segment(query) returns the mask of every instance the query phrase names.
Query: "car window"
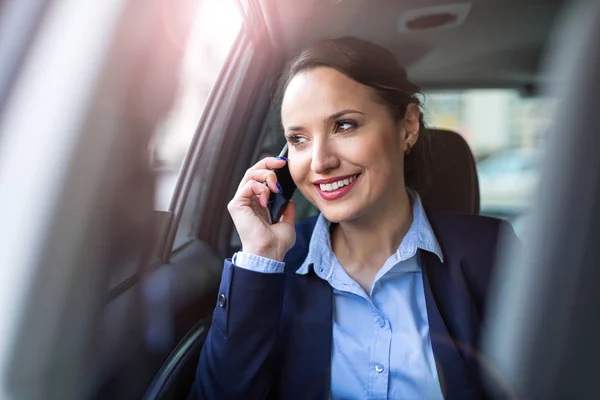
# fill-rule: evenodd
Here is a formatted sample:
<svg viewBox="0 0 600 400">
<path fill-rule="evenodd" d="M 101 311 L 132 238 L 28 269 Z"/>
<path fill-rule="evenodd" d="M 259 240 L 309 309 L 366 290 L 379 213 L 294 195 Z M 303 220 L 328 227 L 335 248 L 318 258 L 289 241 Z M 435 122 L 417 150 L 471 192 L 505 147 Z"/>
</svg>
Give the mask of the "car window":
<svg viewBox="0 0 600 400">
<path fill-rule="evenodd" d="M 242 24 L 241 15 L 233 0 L 197 0 L 191 10 L 193 14 L 190 30 L 185 34 L 177 30 L 177 18 L 171 15 L 164 15 L 162 21 L 162 29 L 174 45 L 178 47 L 182 58 L 177 76 L 177 90 L 170 110 L 158 125 L 152 139 L 149 150 L 152 167 L 156 178 L 154 208 L 158 211 L 155 216 L 157 225 L 156 247 L 162 246 L 163 235 L 172 221 L 171 214 L 164 211 L 171 211 L 171 203 L 183 164 L 210 93 L 214 86 L 225 61 L 240 31 Z M 109 277 L 109 291 L 118 288 L 135 276 L 139 268 L 139 262 L 135 261 L 119 266 Z M 162 13 L 168 14 L 170 8 L 166 6 Z"/>
<path fill-rule="evenodd" d="M 195 18 L 186 48 L 180 50 L 185 53 L 179 76 L 179 89 L 170 112 L 157 129 L 151 149 L 152 163 L 157 175 L 155 209 L 162 211 L 169 210 L 181 168 L 207 100 L 227 57 L 242 26 L 242 18 L 238 8 L 233 0 L 199 0 Z"/>
<path fill-rule="evenodd" d="M 542 144 L 547 134 L 554 103 L 551 99 L 536 97 L 523 97 L 519 91 L 510 89 L 501 89 L 481 90 L 467 90 L 430 92 L 425 94 L 425 118 L 428 126 L 456 131 L 463 136 L 471 148 L 476 159 L 481 199 L 481 214 L 504 218 L 515 222 L 520 218 L 533 206 L 531 202 L 538 183 Z"/>
</svg>

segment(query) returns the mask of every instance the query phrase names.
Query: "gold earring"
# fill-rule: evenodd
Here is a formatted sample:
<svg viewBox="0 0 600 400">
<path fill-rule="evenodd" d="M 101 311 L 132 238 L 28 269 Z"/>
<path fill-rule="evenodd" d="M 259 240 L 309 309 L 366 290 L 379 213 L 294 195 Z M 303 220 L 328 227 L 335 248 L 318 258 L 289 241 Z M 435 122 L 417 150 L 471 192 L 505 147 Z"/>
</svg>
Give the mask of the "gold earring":
<svg viewBox="0 0 600 400">
<path fill-rule="evenodd" d="M 405 151 L 406 156 L 407 155 L 410 154 L 411 150 L 411 146 L 410 143 L 407 143 L 407 147 Z"/>
</svg>

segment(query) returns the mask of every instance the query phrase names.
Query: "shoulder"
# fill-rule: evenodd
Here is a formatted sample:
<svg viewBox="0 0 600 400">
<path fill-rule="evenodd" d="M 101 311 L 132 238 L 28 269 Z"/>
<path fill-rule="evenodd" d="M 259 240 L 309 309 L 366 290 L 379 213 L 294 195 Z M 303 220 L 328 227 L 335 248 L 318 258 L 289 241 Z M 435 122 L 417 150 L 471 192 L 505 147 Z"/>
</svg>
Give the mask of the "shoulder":
<svg viewBox="0 0 600 400">
<path fill-rule="evenodd" d="M 428 210 L 427 216 L 444 255 L 444 263 L 453 270 L 460 270 L 470 284 L 471 289 L 480 294 L 480 298 L 485 298 L 498 256 L 499 244 L 505 244 L 509 242 L 521 246 L 510 223 L 504 220 L 489 217 Z"/>
<path fill-rule="evenodd" d="M 487 243 L 492 244 L 496 243 L 499 235 L 504 232 L 515 234 L 511 226 L 507 221 L 495 218 L 477 215 L 464 214 L 433 210 L 427 210 L 426 214 L 431 225 L 439 241 L 452 242 L 460 242 L 464 245 L 466 241 L 474 246 L 483 245 Z"/>
<path fill-rule="evenodd" d="M 521 244 L 509 222 L 500 219 L 489 217 L 428 210 L 427 216 L 444 255 L 445 259 L 451 263 L 454 262 L 470 264 L 478 266 L 477 268 L 492 269 L 497 259 L 499 246 L 508 243 L 520 246 Z"/>
<path fill-rule="evenodd" d="M 466 227 L 487 230 L 492 229 L 497 229 L 504 221 L 500 219 L 486 216 L 478 215 L 466 214 L 444 211 L 429 209 L 426 210 L 427 216 L 432 224 L 436 223 L 441 226 L 446 226 L 451 225 L 455 227 Z"/>
</svg>

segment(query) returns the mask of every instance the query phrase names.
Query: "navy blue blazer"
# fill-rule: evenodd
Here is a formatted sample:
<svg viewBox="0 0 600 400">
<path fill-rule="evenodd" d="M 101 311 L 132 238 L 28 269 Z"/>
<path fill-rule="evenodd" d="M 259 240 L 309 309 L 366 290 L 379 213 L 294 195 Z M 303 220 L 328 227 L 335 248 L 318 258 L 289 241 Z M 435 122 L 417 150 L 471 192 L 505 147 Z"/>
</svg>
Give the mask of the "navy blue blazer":
<svg viewBox="0 0 600 400">
<path fill-rule="evenodd" d="M 329 394 L 331 359 L 333 295 L 331 286 L 312 272 L 306 275 L 295 274 L 306 257 L 310 239 L 316 220 L 314 216 L 296 226 L 296 243 L 285 256 L 285 274 L 262 274 L 236 267 L 226 259 L 212 325 L 201 353 L 193 392 L 200 399 L 327 399 Z M 480 378 L 481 358 L 478 351 L 480 335 L 486 307 L 486 299 L 495 258 L 499 232 L 504 222 L 493 218 L 429 211 L 427 215 L 444 255 L 444 264 L 432 253 L 421 250 L 425 296 L 433 351 L 443 392 L 446 399 L 477 399 L 486 397 Z M 515 237 L 511 227 L 507 232 Z"/>
</svg>

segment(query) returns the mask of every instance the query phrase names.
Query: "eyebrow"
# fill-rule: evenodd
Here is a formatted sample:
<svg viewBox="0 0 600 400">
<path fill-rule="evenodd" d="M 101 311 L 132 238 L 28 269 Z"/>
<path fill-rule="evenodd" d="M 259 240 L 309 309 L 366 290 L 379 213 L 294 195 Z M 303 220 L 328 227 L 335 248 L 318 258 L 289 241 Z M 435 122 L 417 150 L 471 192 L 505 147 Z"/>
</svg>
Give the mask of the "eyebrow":
<svg viewBox="0 0 600 400">
<path fill-rule="evenodd" d="M 345 109 L 332 114 L 325 118 L 325 122 L 328 122 L 333 121 L 345 115 L 354 113 L 363 115 L 365 114 L 357 110 L 349 109 Z M 288 131 L 296 131 L 303 130 L 303 126 L 292 126 L 285 129 Z"/>
</svg>

